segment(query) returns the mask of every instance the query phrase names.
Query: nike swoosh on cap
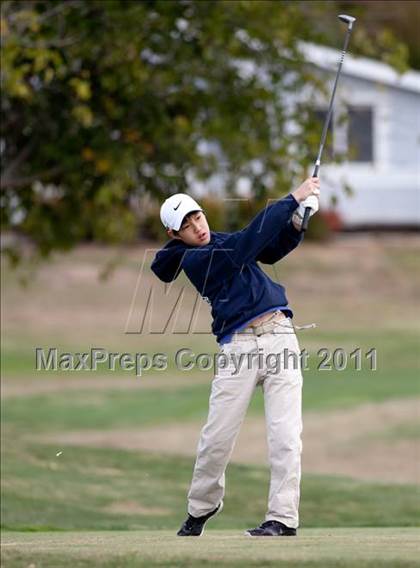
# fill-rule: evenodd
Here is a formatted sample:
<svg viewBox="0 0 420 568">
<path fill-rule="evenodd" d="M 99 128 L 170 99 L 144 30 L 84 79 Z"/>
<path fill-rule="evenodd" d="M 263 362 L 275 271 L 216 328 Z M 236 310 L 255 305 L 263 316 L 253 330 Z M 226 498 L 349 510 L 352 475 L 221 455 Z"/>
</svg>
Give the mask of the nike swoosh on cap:
<svg viewBox="0 0 420 568">
<path fill-rule="evenodd" d="M 174 210 L 177 210 L 181 203 L 181 200 L 175 208 L 174 206 Z"/>
</svg>

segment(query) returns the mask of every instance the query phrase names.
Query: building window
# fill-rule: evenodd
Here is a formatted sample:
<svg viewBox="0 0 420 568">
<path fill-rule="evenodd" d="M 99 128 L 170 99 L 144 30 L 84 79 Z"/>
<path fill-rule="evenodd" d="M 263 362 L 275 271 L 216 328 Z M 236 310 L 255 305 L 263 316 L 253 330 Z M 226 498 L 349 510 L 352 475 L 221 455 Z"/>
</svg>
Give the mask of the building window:
<svg viewBox="0 0 420 568">
<path fill-rule="evenodd" d="M 348 157 L 349 161 L 360 162 L 373 162 L 373 115 L 372 108 L 368 107 L 362 107 L 350 106 L 348 109 Z"/>
</svg>

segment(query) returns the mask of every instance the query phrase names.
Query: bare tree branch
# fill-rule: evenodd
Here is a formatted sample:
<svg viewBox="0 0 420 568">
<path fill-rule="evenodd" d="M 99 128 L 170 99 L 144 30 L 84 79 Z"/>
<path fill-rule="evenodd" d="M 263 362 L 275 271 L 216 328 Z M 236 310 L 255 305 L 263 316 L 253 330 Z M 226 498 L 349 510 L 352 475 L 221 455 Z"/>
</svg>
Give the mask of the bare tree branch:
<svg viewBox="0 0 420 568">
<path fill-rule="evenodd" d="M 2 174 L 2 184 L 5 183 L 7 184 L 9 179 L 12 178 L 15 173 L 21 165 L 29 156 L 31 152 L 35 145 L 35 140 L 30 140 L 27 145 L 23 147 L 11 163 L 7 166 Z"/>
<path fill-rule="evenodd" d="M 6 180 L 2 177 L 0 183 L 0 187 L 2 190 L 9 189 L 14 189 L 19 188 L 32 183 L 36 181 L 45 181 L 58 174 L 63 171 L 63 167 L 59 165 L 53 167 L 43 171 L 36 173 L 32 175 L 19 178 L 12 179 Z"/>
</svg>

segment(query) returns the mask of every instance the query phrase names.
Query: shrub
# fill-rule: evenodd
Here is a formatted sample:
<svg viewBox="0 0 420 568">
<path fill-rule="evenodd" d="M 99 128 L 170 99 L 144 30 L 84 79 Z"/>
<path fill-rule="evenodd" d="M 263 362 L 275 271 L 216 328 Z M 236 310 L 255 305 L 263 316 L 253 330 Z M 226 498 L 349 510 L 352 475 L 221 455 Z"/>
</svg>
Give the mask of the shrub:
<svg viewBox="0 0 420 568">
<path fill-rule="evenodd" d="M 327 216 L 323 212 L 319 212 L 311 217 L 305 237 L 306 240 L 321 241 L 326 241 L 330 239 L 332 235 L 332 229 L 329 224 Z"/>
<path fill-rule="evenodd" d="M 223 199 L 217 198 L 205 197 L 198 200 L 205 213 L 211 231 L 226 231 L 226 210 Z"/>
<path fill-rule="evenodd" d="M 249 199 L 227 200 L 219 197 L 204 197 L 198 200 L 206 215 L 211 231 L 232 232 L 240 230 L 247 226 L 250 222 L 267 204 L 267 200 Z M 145 238 L 160 242 L 164 242 L 168 237 L 160 219 L 160 205 L 156 202 L 149 202 L 144 204 L 140 222 L 140 235 Z M 333 232 L 341 229 L 341 223 L 338 217 L 330 212 L 320 212 L 311 218 L 306 235 L 306 240 L 324 241 L 330 239 Z"/>
<path fill-rule="evenodd" d="M 140 228 L 139 232 L 142 237 L 156 241 L 163 242 L 169 238 L 162 223 L 160 217 L 160 205 L 157 203 L 148 203 L 145 210 L 142 213 L 140 224 Z"/>
</svg>

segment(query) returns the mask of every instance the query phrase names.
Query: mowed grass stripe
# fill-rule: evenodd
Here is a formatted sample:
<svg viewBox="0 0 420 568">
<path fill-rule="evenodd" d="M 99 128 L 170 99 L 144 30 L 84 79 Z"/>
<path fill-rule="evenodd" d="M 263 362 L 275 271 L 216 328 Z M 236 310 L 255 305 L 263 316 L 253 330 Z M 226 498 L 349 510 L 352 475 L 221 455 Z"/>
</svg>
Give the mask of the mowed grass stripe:
<svg viewBox="0 0 420 568">
<path fill-rule="evenodd" d="M 63 392 L 6 399 L 2 404 L 3 424 L 7 431 L 10 426 L 15 433 L 54 431 L 107 428 L 123 429 L 129 426 L 138 426 L 169 423 L 179 421 L 205 420 L 207 413 L 211 381 L 186 387 L 166 389 L 161 388 L 142 390 L 139 382 L 137 390 L 113 390 L 112 384 L 105 386 L 103 391 L 84 391 L 82 384 L 79 392 L 73 389 L 71 393 Z M 356 372 L 352 371 L 316 373 L 305 373 L 303 400 L 304 410 L 327 410 L 350 407 L 367 402 L 378 402 L 389 399 L 418 396 L 420 392 L 418 375 L 415 371 L 407 371 L 401 379 L 390 369 L 376 372 L 364 371 Z M 260 415 L 264 412 L 262 389 L 257 389 L 249 409 L 249 414 Z"/>
<path fill-rule="evenodd" d="M 176 529 L 186 512 L 186 497 L 191 477 L 193 462 L 188 458 L 109 449 L 66 447 L 60 457 L 56 456 L 57 448 L 50 445 L 35 445 L 24 448 L 8 443 L 3 458 L 2 517 L 3 529 L 26 530 L 75 530 Z M 397 526 L 416 526 L 418 522 L 417 507 L 420 497 L 420 486 L 369 483 L 333 476 L 305 475 L 302 483 L 301 523 L 303 527 Z M 265 514 L 269 477 L 269 472 L 267 467 L 230 464 L 227 473 L 227 494 L 225 511 L 211 523 L 214 528 L 227 529 L 241 529 L 261 521 Z"/>
<path fill-rule="evenodd" d="M 349 355 L 357 348 L 361 349 L 363 370 L 369 369 L 369 360 L 365 354 L 371 349 L 376 349 L 379 371 L 389 369 L 404 371 L 411 369 L 420 369 L 420 362 L 417 351 L 420 334 L 420 325 L 413 329 L 367 329 L 361 328 L 349 331 L 330 325 L 326 328 L 322 326 L 312 330 L 296 331 L 301 349 L 306 349 L 310 354 L 308 361 L 311 371 L 315 371 L 322 361 L 319 349 L 327 348 L 332 352 L 337 349 L 344 349 L 348 359 L 348 367 L 350 371 L 355 368 L 354 359 Z M 218 346 L 210 332 L 207 337 L 195 334 L 175 335 L 169 333 L 162 335 L 139 334 L 135 345 L 118 338 L 111 347 L 101 343 L 100 338 L 95 339 L 94 347 L 103 347 L 108 353 L 144 353 L 152 360 L 154 354 L 164 352 L 167 356 L 167 371 L 150 369 L 143 372 L 145 376 L 158 378 L 168 373 L 180 375 L 203 374 L 196 368 L 191 372 L 184 372 L 178 368 L 175 361 L 177 352 L 186 348 L 191 352 L 182 356 L 181 363 L 189 364 L 199 353 L 207 353 L 213 358 L 218 352 Z M 49 372 L 36 370 L 36 348 L 42 348 L 46 358 L 50 349 L 57 348 L 57 362 L 63 353 L 89 353 L 93 346 L 91 342 L 87 344 L 78 344 L 73 341 L 67 344 L 48 343 L 40 337 L 35 344 L 27 340 L 13 341 L 9 337 L 3 340 L 2 351 L 1 368 L 3 376 L 24 377 L 32 376 L 38 378 L 48 376 Z M 115 376 L 135 377 L 134 371 L 121 371 L 116 363 L 116 371 L 107 371 L 107 364 L 101 363 L 95 371 L 54 371 L 54 374 L 60 374 L 64 379 L 68 377 Z"/>
<path fill-rule="evenodd" d="M 25 533 L 3 533 L 2 557 L 8 567 L 22 566 L 30 562 L 44 567 L 69 566 L 133 567 L 142 566 L 168 566 L 175 567 L 204 565 L 233 567 L 252 566 L 280 566 L 312 568 L 342 568 L 411 567 L 418 566 L 417 554 L 419 542 L 416 530 L 397 528 L 384 529 L 301 529 L 297 538 L 281 539 L 250 539 L 235 531 L 207 530 L 200 539 L 181 539 L 167 531 L 89 532 L 47 533 L 34 535 Z"/>
</svg>

